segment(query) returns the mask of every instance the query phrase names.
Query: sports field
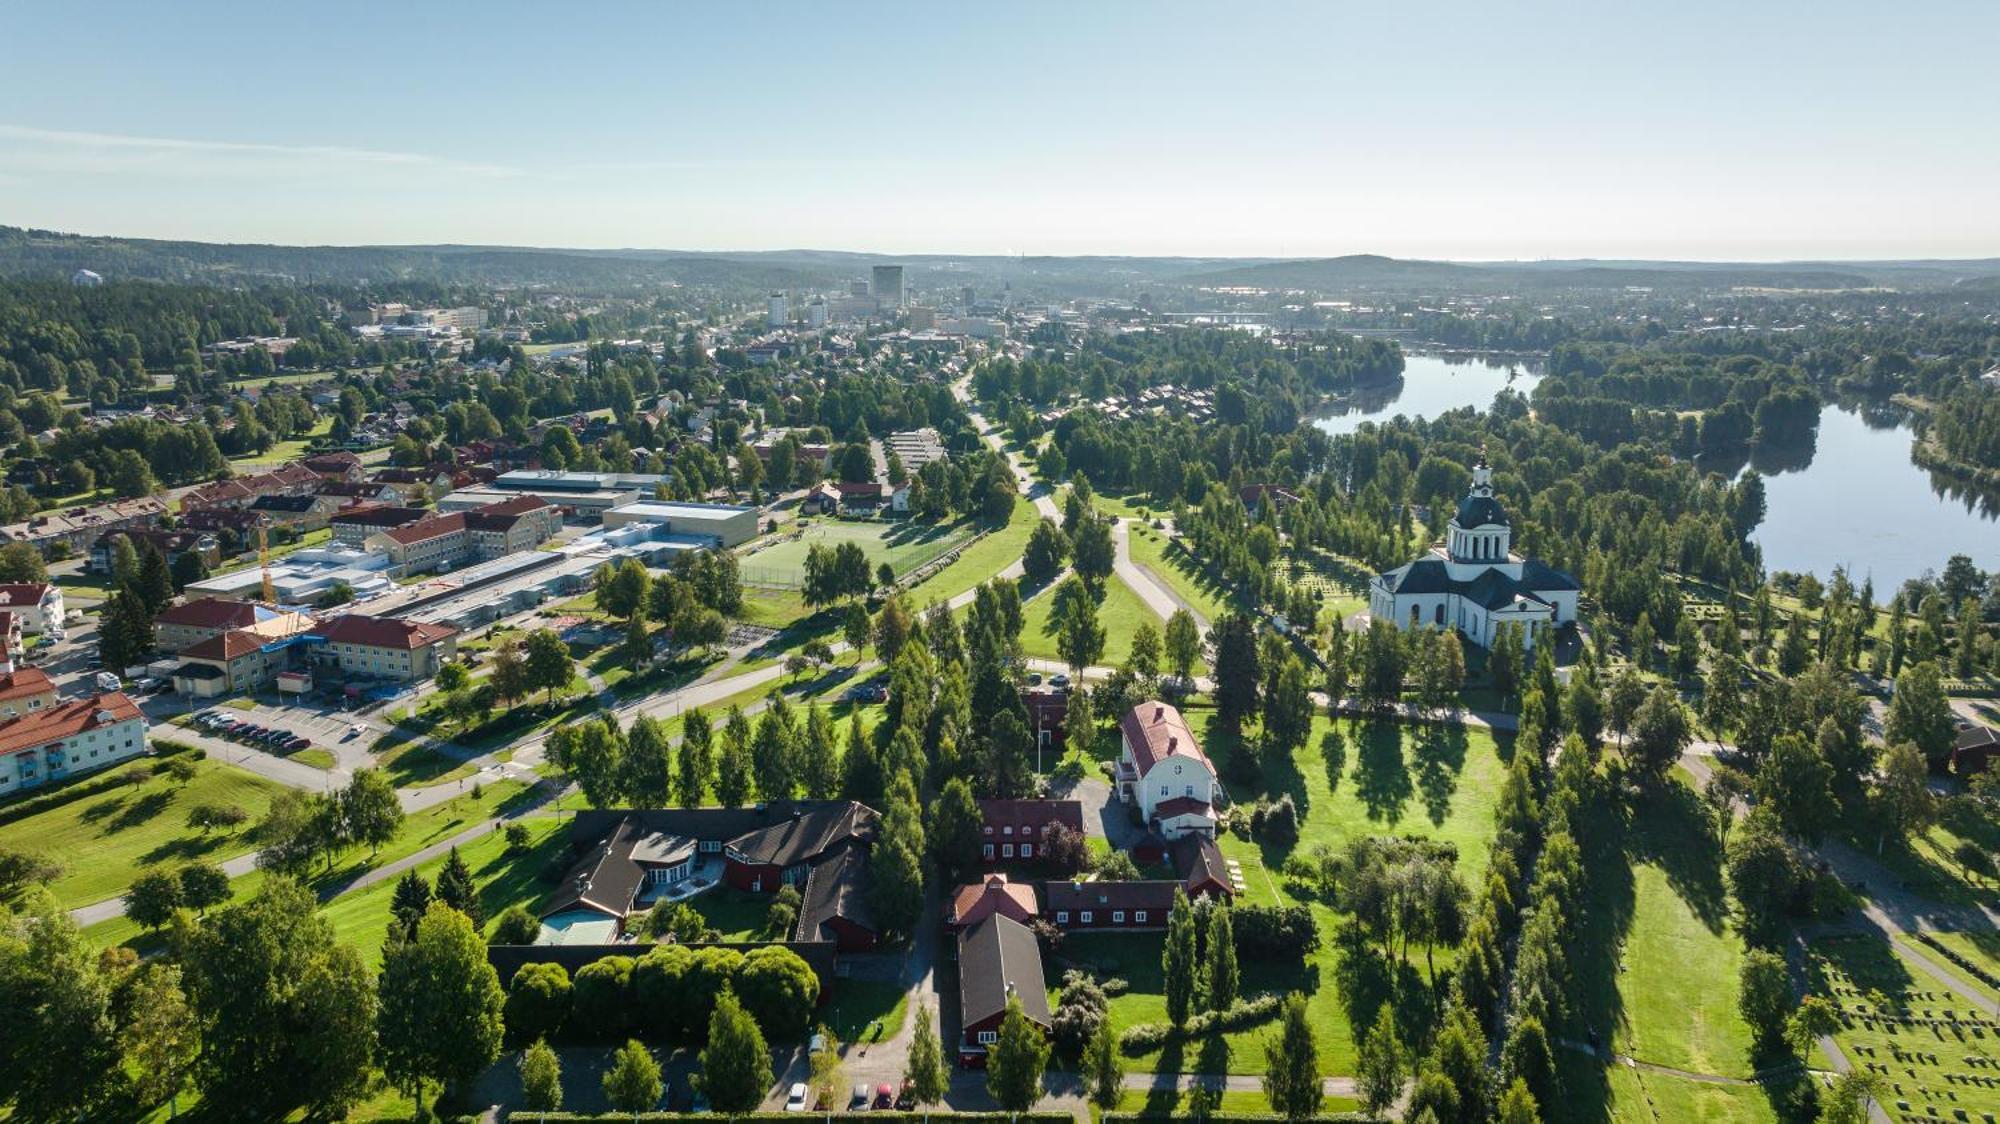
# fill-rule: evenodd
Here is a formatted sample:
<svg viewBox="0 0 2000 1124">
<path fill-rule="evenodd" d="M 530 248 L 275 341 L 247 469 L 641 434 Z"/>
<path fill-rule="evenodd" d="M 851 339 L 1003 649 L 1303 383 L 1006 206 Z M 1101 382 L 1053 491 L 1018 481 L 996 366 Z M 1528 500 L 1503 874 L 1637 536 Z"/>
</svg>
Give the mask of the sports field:
<svg viewBox="0 0 2000 1124">
<path fill-rule="evenodd" d="M 969 521 L 938 525 L 909 521 L 898 522 L 809 519 L 787 526 L 766 545 L 741 555 L 740 571 L 745 584 L 790 586 L 802 582 L 808 549 L 815 544 L 832 547 L 844 542 L 857 543 L 868 556 L 871 571 L 886 561 L 899 576 L 936 558 L 971 538 L 973 528 Z"/>
</svg>

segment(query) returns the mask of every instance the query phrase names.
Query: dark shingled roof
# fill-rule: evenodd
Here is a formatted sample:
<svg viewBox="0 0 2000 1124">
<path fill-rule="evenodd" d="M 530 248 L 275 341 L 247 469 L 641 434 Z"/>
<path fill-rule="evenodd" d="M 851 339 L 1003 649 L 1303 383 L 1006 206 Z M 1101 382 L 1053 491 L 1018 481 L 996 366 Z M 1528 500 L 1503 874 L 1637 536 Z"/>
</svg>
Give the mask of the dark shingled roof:
<svg viewBox="0 0 2000 1124">
<path fill-rule="evenodd" d="M 727 850 L 730 856 L 746 863 L 784 867 L 811 860 L 826 853 L 837 843 L 850 839 L 873 840 L 876 816 L 873 810 L 854 801 L 822 801 L 818 802 L 800 802 L 791 806 L 791 815 L 729 840 Z"/>
<path fill-rule="evenodd" d="M 1183 889 L 1182 882 L 1173 880 L 1111 881 L 1100 880 L 1091 882 L 1053 881 L 1044 884 L 1044 916 L 1060 911 L 1148 910 L 1157 912 L 1157 923 L 1164 925 L 1176 892 Z M 1101 923 L 1108 923 L 1110 918 L 1103 918 Z"/>
<path fill-rule="evenodd" d="M 1052 1025 L 1039 946 L 1032 930 L 997 912 L 960 935 L 958 953 L 960 984 L 961 1025 L 972 1025 L 1003 1013 L 1010 997 L 1018 999 L 1025 1017 L 1046 1029 Z"/>
<path fill-rule="evenodd" d="M 1215 840 L 1203 835 L 1189 834 L 1175 841 L 1170 848 L 1177 868 L 1190 891 L 1212 882 L 1217 885 L 1226 893 L 1233 894 L 1233 885 L 1225 858 Z"/>
<path fill-rule="evenodd" d="M 860 846 L 849 844 L 811 866 L 803 892 L 795 938 L 800 941 L 835 940 L 837 935 L 822 928 L 827 921 L 838 918 L 871 932 L 879 932 L 867 903 L 868 867 L 866 854 Z"/>
<path fill-rule="evenodd" d="M 1442 559 L 1427 556 L 1382 573 L 1381 580 L 1391 593 L 1441 593 L 1453 591 L 1454 583 Z"/>
</svg>

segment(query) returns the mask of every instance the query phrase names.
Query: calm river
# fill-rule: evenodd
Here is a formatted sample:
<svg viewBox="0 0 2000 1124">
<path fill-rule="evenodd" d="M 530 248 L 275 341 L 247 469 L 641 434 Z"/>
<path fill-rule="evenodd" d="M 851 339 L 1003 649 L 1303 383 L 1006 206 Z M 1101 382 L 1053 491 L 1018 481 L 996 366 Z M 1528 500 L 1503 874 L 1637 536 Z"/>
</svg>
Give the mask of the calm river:
<svg viewBox="0 0 2000 1124">
<path fill-rule="evenodd" d="M 1911 433 L 1898 410 L 1860 412 L 1832 404 L 1823 408 L 1815 447 L 1780 457 L 1755 456 L 1751 463 L 1766 474 L 1767 516 L 1753 536 L 1762 548 L 1766 570 L 1812 571 L 1824 579 L 1836 564 L 1846 564 L 1855 583 L 1872 576 L 1879 601 L 1906 579 L 1939 569 L 1950 554 L 1966 553 L 1983 569 L 2000 568 L 2000 498 L 1982 499 L 1914 464 L 1909 457 Z M 1468 405 L 1485 409 L 1498 391 L 1510 385 L 1526 395 L 1540 378 L 1523 359 L 1464 359 L 1409 353 L 1402 384 L 1383 392 L 1360 395 L 1315 421 L 1322 430 L 1335 435 L 1354 432 L 1362 422 L 1397 416 L 1427 417 Z"/>
</svg>

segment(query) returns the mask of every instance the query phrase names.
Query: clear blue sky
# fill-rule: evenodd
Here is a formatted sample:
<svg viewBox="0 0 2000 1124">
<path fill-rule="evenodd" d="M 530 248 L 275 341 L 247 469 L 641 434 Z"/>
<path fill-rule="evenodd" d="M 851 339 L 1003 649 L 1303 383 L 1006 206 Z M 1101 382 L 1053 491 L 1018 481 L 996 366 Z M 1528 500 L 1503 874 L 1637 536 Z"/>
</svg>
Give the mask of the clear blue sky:
<svg viewBox="0 0 2000 1124">
<path fill-rule="evenodd" d="M 1788 258 L 2000 256 L 2000 6 L 1989 2 L 1300 4 L 933 3 L 754 3 L 728 5 L 15 3 L 0 11 L 0 223 L 100 233 L 291 243 L 449 242 L 730 249 L 805 247 L 891 251 L 1323 256 Z"/>
</svg>

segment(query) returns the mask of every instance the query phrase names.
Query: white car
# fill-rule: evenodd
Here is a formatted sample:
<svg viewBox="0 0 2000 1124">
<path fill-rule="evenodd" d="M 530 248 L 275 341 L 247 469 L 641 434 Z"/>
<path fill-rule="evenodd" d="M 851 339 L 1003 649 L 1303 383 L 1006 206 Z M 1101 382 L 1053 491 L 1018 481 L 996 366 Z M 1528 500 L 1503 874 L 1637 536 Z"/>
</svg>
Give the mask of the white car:
<svg viewBox="0 0 2000 1124">
<path fill-rule="evenodd" d="M 807 1107 L 808 1087 L 805 1083 L 794 1083 L 790 1088 L 784 1110 L 788 1112 L 805 1112 Z"/>
</svg>

